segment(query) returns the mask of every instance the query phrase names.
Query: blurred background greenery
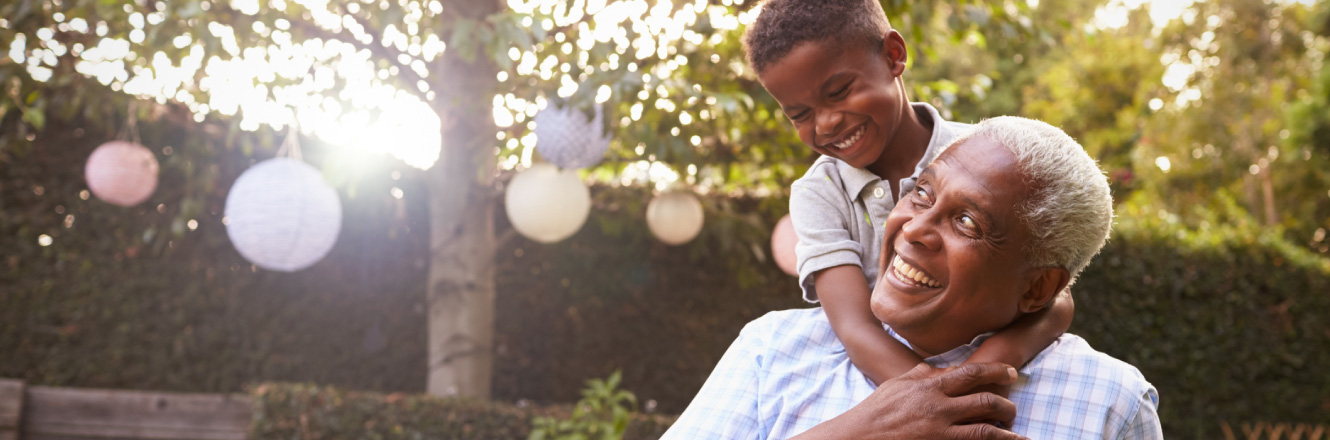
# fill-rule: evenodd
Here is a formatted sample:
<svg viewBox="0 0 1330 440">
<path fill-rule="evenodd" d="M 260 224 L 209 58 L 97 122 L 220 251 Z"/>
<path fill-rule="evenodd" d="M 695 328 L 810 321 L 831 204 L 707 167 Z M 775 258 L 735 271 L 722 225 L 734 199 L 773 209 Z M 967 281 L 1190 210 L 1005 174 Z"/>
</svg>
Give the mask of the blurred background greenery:
<svg viewBox="0 0 1330 440">
<path fill-rule="evenodd" d="M 786 211 L 788 186 L 814 160 L 743 62 L 739 36 L 758 9 L 753 0 L 645 1 L 220 1 L 6 0 L 0 8 L 0 249 L 0 376 L 45 385 L 230 392 L 266 381 L 310 382 L 362 390 L 425 392 L 430 368 L 430 304 L 450 292 L 439 269 L 475 260 L 494 271 L 467 292 L 492 301 L 492 362 L 491 398 L 504 401 L 573 402 L 585 380 L 622 370 L 622 387 L 636 393 L 642 410 L 675 414 L 684 407 L 744 323 L 770 310 L 803 306 L 793 279 L 776 269 L 768 248 L 771 228 Z M 912 47 L 907 83 L 915 100 L 931 102 L 956 121 L 1012 114 L 1042 119 L 1069 131 L 1099 160 L 1112 181 L 1118 216 L 1114 237 L 1078 284 L 1075 331 L 1101 350 L 1137 365 L 1160 390 L 1165 430 L 1173 437 L 1215 438 L 1221 421 L 1263 420 L 1325 423 L 1330 409 L 1330 379 L 1315 366 L 1330 362 L 1330 238 L 1330 73 L 1322 69 L 1330 35 L 1330 3 L 1323 1 L 885 1 L 882 6 Z M 328 258 L 301 273 L 273 273 L 252 266 L 231 247 L 221 216 L 230 183 L 253 162 L 271 157 L 297 118 L 307 161 L 321 168 L 342 196 L 344 219 L 339 241 Z M 592 217 L 573 238 L 547 246 L 514 235 L 497 200 L 511 175 L 539 161 L 529 123 L 541 104 L 605 105 L 614 139 L 605 162 L 581 173 L 593 188 Z M 129 119 L 162 164 L 161 182 L 150 201 L 133 208 L 114 207 L 89 196 L 81 170 L 93 148 L 122 134 Z M 707 224 L 696 241 L 674 248 L 653 240 L 642 219 L 646 203 L 656 191 L 683 186 L 703 196 Z M 430 251 L 448 227 L 471 253 Z M 439 199 L 460 200 L 449 213 L 438 211 Z"/>
</svg>

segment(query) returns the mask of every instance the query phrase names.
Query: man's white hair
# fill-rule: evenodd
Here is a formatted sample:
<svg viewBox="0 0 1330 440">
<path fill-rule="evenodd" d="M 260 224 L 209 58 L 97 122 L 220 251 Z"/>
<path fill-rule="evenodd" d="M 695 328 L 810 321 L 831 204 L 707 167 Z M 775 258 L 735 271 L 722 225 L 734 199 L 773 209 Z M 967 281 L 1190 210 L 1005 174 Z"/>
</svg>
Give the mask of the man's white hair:
<svg viewBox="0 0 1330 440">
<path fill-rule="evenodd" d="M 973 138 L 984 138 L 1005 146 L 1016 158 L 1018 170 L 1031 189 L 1027 199 L 1017 207 L 1017 216 L 1030 232 L 1032 239 L 1022 251 L 1034 267 L 1063 267 L 1070 272 L 1072 283 L 1104 245 L 1110 233 L 1113 213 L 1113 205 L 1107 178 L 1095 162 L 1075 140 L 1061 130 L 1044 122 L 1020 117 L 1005 116 L 985 120 L 951 143 L 949 147 Z"/>
</svg>

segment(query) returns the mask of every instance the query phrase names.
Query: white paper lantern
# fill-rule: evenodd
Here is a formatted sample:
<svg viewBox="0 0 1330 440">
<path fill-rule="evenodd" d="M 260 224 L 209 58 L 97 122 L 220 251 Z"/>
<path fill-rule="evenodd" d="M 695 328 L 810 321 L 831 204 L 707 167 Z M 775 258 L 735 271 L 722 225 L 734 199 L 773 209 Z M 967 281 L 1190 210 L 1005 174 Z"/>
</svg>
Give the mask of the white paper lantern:
<svg viewBox="0 0 1330 440">
<path fill-rule="evenodd" d="M 590 210 L 590 191 L 573 170 L 562 171 L 550 164 L 537 164 L 515 176 L 508 184 L 505 195 L 505 206 L 509 220 L 515 229 L 524 236 L 541 243 L 552 243 L 565 239 L 578 231 L 586 220 Z"/>
<path fill-rule="evenodd" d="M 690 241 L 697 236 L 703 225 L 704 216 L 702 204 L 695 195 L 689 192 L 674 191 L 662 194 L 652 199 L 648 204 L 646 216 L 649 229 L 660 241 L 670 245 L 679 245 Z"/>
<path fill-rule="evenodd" d="M 268 270 L 292 272 L 307 268 L 322 259 L 331 249 L 336 241 L 340 228 L 342 216 L 340 200 L 336 192 L 324 182 L 322 174 L 311 166 L 299 160 L 287 158 L 275 158 L 260 163 L 243 172 L 232 187 L 226 201 L 225 216 L 228 235 L 236 249 L 249 261 Z"/>
<path fill-rule="evenodd" d="M 798 238 L 793 228 L 792 221 L 788 214 L 779 220 L 773 231 L 772 236 L 771 250 L 773 258 L 780 269 L 786 273 L 792 275 L 797 275 L 797 260 L 795 249 L 798 242 Z"/>
<path fill-rule="evenodd" d="M 148 148 L 135 143 L 124 141 L 112 141 L 101 145 L 90 155 L 85 167 L 85 177 L 92 193 L 107 203 L 127 207 L 139 204 L 151 196 L 157 184 L 159 171 L 159 165 L 154 155 Z"/>
<path fill-rule="evenodd" d="M 550 105 L 535 115 L 536 150 L 540 153 L 541 157 L 563 169 L 573 169 L 593 166 L 601 161 L 609 146 L 610 137 L 603 128 L 603 115 L 600 105 L 595 105 L 594 116 L 590 121 L 581 110 L 570 105 L 562 108 Z"/>
</svg>

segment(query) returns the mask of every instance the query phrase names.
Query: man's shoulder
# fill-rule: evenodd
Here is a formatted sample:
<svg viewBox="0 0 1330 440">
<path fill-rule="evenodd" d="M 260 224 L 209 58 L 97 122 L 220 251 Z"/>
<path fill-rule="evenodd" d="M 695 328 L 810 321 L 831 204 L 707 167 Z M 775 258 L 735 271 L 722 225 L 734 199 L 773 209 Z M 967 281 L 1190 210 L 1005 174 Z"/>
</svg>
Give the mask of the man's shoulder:
<svg viewBox="0 0 1330 440">
<path fill-rule="evenodd" d="M 1084 339 L 1076 335 L 1068 333 L 1059 337 L 1055 344 L 1035 358 L 1031 363 L 1046 369 L 1056 369 L 1075 374 L 1097 374 L 1101 377 L 1116 379 L 1125 384 L 1148 387 L 1149 385 L 1142 373 L 1134 366 L 1095 349 Z"/>
<path fill-rule="evenodd" d="M 771 311 L 760 317 L 749 322 L 745 327 L 744 331 L 759 331 L 764 332 L 775 329 L 790 328 L 816 328 L 830 325 L 821 307 L 812 307 Z"/>
<path fill-rule="evenodd" d="M 1131 401 L 1156 394 L 1155 388 L 1135 366 L 1094 349 L 1084 339 L 1072 334 L 1064 334 L 1051 346 L 1031 361 L 1022 372 L 1028 374 L 1034 392 L 1049 391 L 1065 387 L 1092 389 L 1095 399 Z"/>
<path fill-rule="evenodd" d="M 804 349 L 821 348 L 828 350 L 836 350 L 840 345 L 822 308 L 813 306 L 812 308 L 792 309 L 769 312 L 747 324 L 741 332 L 740 339 L 747 340 L 751 344 L 757 344 L 780 351 L 788 351 L 793 347 L 800 347 Z"/>
<path fill-rule="evenodd" d="M 1157 411 L 1158 393 L 1136 367 L 1092 348 L 1083 338 L 1065 333 L 1021 370 L 1024 382 L 1012 388 L 1011 399 L 1017 406 L 1018 415 L 1012 430 L 1035 438 L 1159 438 Z"/>
</svg>

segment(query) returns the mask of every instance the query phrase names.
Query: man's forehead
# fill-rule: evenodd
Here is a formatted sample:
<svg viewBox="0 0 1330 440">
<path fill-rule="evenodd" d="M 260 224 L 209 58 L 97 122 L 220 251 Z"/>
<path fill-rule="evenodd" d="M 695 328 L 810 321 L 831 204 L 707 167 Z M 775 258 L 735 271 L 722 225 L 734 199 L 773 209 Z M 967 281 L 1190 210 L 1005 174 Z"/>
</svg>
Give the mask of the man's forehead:
<svg viewBox="0 0 1330 440">
<path fill-rule="evenodd" d="M 921 177 L 928 176 L 936 179 L 940 175 L 960 174 L 977 181 L 988 199 L 1000 194 L 1014 192 L 1012 196 L 1022 200 L 1026 195 L 1027 186 L 1023 182 L 1015 155 L 1008 148 L 996 141 L 982 137 L 971 137 L 957 142 L 945 150 L 921 173 Z"/>
</svg>

